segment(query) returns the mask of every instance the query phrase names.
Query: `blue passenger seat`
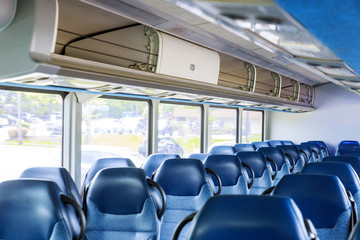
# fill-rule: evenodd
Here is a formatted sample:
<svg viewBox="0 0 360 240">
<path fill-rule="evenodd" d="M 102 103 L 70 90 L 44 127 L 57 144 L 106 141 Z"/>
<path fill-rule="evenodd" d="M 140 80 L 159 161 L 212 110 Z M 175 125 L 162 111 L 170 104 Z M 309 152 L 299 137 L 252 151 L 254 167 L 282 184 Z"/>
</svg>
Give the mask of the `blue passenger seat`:
<svg viewBox="0 0 360 240">
<path fill-rule="evenodd" d="M 357 220 L 356 215 L 356 207 L 353 208 L 349 199 L 350 198 L 338 177 L 330 175 L 293 174 L 295 175 L 287 175 L 282 178 L 274 189 L 273 195 L 278 196 L 287 196 L 292 198 L 298 206 L 304 217 L 310 219 L 313 223 L 318 233 L 319 239 L 334 240 L 346 240 L 349 234 L 350 229 Z"/>
<path fill-rule="evenodd" d="M 6 181 L 0 183 L 0 239 L 43 240 L 64 240 L 83 239 L 86 224 L 84 215 L 80 206 L 71 198 L 64 194 L 57 184 L 49 180 L 29 179 L 20 179 L 16 180 Z M 76 215 L 78 213 L 81 225 Z M 69 211 L 69 209 L 74 209 L 77 211 Z"/>
<path fill-rule="evenodd" d="M 249 167 L 245 163 L 241 163 L 237 157 L 233 155 L 211 155 L 205 160 L 204 164 L 206 168 L 209 168 L 216 172 L 220 178 L 222 183 L 221 194 L 248 194 L 252 184 L 253 180 L 253 174 L 250 182 L 248 174 L 242 166 Z M 218 186 L 216 179 L 213 179 L 215 186 Z M 249 170 L 252 171 L 252 169 Z"/>
<path fill-rule="evenodd" d="M 278 140 L 268 140 L 267 142 L 269 143 L 271 147 L 274 147 L 283 145 L 282 141 Z"/>
<path fill-rule="evenodd" d="M 233 146 L 221 145 L 217 146 L 214 146 L 207 152 L 211 155 L 234 155 L 236 152 Z"/>
<path fill-rule="evenodd" d="M 201 209 L 195 216 L 191 224 L 187 238 L 189 240 L 233 240 L 237 239 L 260 240 L 268 239 L 285 240 L 308 240 L 316 238 L 316 231 L 312 226 L 311 221 L 304 219 L 300 211 L 292 199 L 287 197 L 273 196 L 245 196 L 225 195 L 209 199 Z M 175 235 L 173 240 L 178 240 Z M 181 229 L 180 227 L 177 234 Z"/>
<path fill-rule="evenodd" d="M 342 156 L 337 156 L 325 157 L 323 160 L 323 162 L 338 162 L 349 163 L 353 168 L 358 175 L 360 175 L 360 157 L 355 156 L 351 156 L 341 155 Z"/>
<path fill-rule="evenodd" d="M 290 160 L 291 166 L 294 166 L 293 174 L 294 173 L 300 172 L 303 167 L 306 163 L 306 158 L 301 156 L 301 154 L 299 150 L 296 145 L 285 145 L 281 146 L 277 146 L 277 148 L 279 148 L 283 150 L 286 155 Z"/>
<path fill-rule="evenodd" d="M 303 145 L 307 145 L 314 151 L 315 151 L 318 156 L 318 162 L 320 162 L 324 159 L 323 158 L 327 156 L 327 153 L 325 149 L 320 147 L 318 143 L 314 142 L 304 142 L 300 144 Z"/>
<path fill-rule="evenodd" d="M 254 177 L 254 182 L 250 190 L 249 194 L 260 194 L 267 189 L 273 186 L 273 181 L 276 176 L 276 172 L 273 172 L 271 165 L 276 163 L 270 163 L 262 152 L 237 152 L 236 155 L 240 161 L 245 163 L 250 166 L 254 173 L 255 179 Z M 251 174 L 248 172 L 249 176 Z"/>
<path fill-rule="evenodd" d="M 281 142 L 283 143 L 281 144 L 286 145 L 294 145 L 294 143 L 292 141 L 286 140 Z"/>
<path fill-rule="evenodd" d="M 269 147 L 261 147 L 256 151 L 264 153 L 265 157 L 269 158 L 275 162 L 277 166 L 278 171 L 275 179 L 273 184 L 276 185 L 278 182 L 284 175 L 292 173 L 294 169 L 292 165 L 290 163 L 284 152 L 281 148 Z M 274 172 L 275 170 L 274 166 L 271 165 L 271 166 Z"/>
<path fill-rule="evenodd" d="M 175 229 L 177 225 L 183 218 L 192 213 L 199 210 L 202 206 L 210 197 L 214 196 L 214 190 L 211 185 L 205 168 L 201 161 L 196 159 L 169 159 L 162 164 L 154 176 L 154 180 L 162 186 L 165 192 L 167 201 L 167 205 L 161 228 L 161 240 L 168 240 L 172 238 Z M 181 239 L 185 238 L 187 230 L 184 229 Z"/>
<path fill-rule="evenodd" d="M 360 240 L 360 222 L 358 222 L 352 231 L 348 239 L 349 240 Z"/>
<path fill-rule="evenodd" d="M 52 181 L 56 183 L 65 194 L 77 201 L 77 202 L 81 207 L 82 205 L 81 198 L 78 190 L 75 183 L 69 173 L 65 168 L 61 167 L 35 167 L 24 170 L 23 172 L 20 176 L 20 178 L 28 178 L 43 179 L 47 179 Z"/>
<path fill-rule="evenodd" d="M 317 143 L 320 147 L 325 153 L 325 156 L 323 157 L 330 156 L 329 148 L 328 147 L 325 143 L 326 142 L 317 140 L 315 141 L 308 141 L 308 143 Z"/>
<path fill-rule="evenodd" d="M 254 146 L 256 150 L 261 147 L 271 147 L 271 145 L 267 142 L 259 141 L 257 142 L 252 142 L 253 147 Z"/>
<path fill-rule="evenodd" d="M 170 159 L 176 158 L 180 158 L 181 157 L 177 154 L 169 154 L 161 153 L 157 153 L 151 155 L 146 159 L 144 163 L 141 167 L 145 172 L 147 176 L 151 178 L 153 174 L 160 166 L 165 160 Z"/>
<path fill-rule="evenodd" d="M 358 141 L 350 140 L 346 140 L 348 141 L 344 141 L 340 142 L 337 148 L 335 156 L 336 155 L 342 155 L 351 153 L 355 151 L 360 151 L 360 145 Z"/>
<path fill-rule="evenodd" d="M 254 146 L 251 144 L 246 144 L 236 143 L 238 144 L 234 144 L 234 146 L 233 146 L 236 152 L 252 151 L 255 151 L 256 150 Z"/>
<path fill-rule="evenodd" d="M 359 178 L 357 174 L 350 164 L 346 163 L 336 162 L 322 162 L 320 163 L 312 163 L 308 164 L 302 169 L 301 173 L 308 174 L 323 174 L 334 175 L 338 177 L 343 184 L 346 190 L 351 192 L 351 193 L 354 198 L 357 208 L 357 209 L 360 214 L 360 182 Z"/>
<path fill-rule="evenodd" d="M 314 153 L 314 151 L 307 145 L 296 145 L 300 152 L 301 153 L 305 156 L 306 160 L 308 163 L 315 162 L 316 162 L 317 158 L 316 160 L 316 153 Z"/>
<path fill-rule="evenodd" d="M 159 208 L 157 199 L 154 195 L 155 191 L 162 193 L 164 192 L 157 183 L 146 177 L 145 173 L 142 169 L 136 168 L 109 168 L 99 171 L 91 183 L 87 187 L 84 209 L 87 219 L 87 223 L 86 234 L 87 240 L 112 240 L 117 239 L 136 240 L 140 239 L 159 240 L 160 220 L 166 207 L 164 194 Z"/>
<path fill-rule="evenodd" d="M 191 154 L 189 157 L 189 158 L 194 159 L 198 159 L 202 161 L 203 163 L 205 160 L 209 155 L 208 153 L 193 153 L 195 154 Z"/>
</svg>

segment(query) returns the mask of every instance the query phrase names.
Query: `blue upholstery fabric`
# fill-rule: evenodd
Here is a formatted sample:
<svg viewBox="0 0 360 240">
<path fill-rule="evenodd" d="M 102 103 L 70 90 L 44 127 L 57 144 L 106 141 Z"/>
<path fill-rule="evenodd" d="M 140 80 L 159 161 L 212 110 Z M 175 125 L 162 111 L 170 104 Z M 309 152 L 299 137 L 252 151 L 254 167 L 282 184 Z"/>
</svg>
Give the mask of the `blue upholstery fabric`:
<svg viewBox="0 0 360 240">
<path fill-rule="evenodd" d="M 319 175 L 297 174 L 295 175 L 287 175 L 283 177 L 273 191 L 273 195 L 278 195 L 291 197 L 299 207 L 304 217 L 310 219 L 313 223 L 318 232 L 320 239 L 335 240 L 346 239 L 349 233 L 351 210 L 351 206 L 344 187 L 341 182 L 336 176 L 330 175 Z"/>
<path fill-rule="evenodd" d="M 124 167 L 135 167 L 134 163 L 129 159 L 127 158 L 103 158 L 96 160 L 96 161 L 89 170 L 85 178 L 84 182 L 85 186 L 87 186 L 99 171 L 105 168 L 109 168 L 109 167 L 113 168 Z"/>
<path fill-rule="evenodd" d="M 222 145 L 220 146 L 215 146 L 211 148 L 208 152 L 210 155 L 233 155 L 235 154 L 235 150 L 233 146 L 230 146 Z"/>
<path fill-rule="evenodd" d="M 239 160 L 236 156 L 232 155 L 210 155 L 204 163 L 205 167 L 209 168 L 216 172 L 219 176 L 222 183 L 222 187 L 221 194 L 248 194 L 249 190 L 247 186 L 249 179 L 248 175 L 246 171 L 242 166 Z M 213 181 L 217 187 L 219 183 L 214 178 Z M 213 175 L 210 176 L 213 178 Z"/>
<path fill-rule="evenodd" d="M 68 211 L 68 205 L 63 204 L 60 198 L 61 190 L 56 183 L 48 180 L 28 179 L 20 179 L 0 183 L 0 239 L 43 240 L 71 240 L 77 236 L 73 229 L 70 219 L 77 217 Z"/>
<path fill-rule="evenodd" d="M 77 202 L 81 207 L 82 205 L 80 195 L 75 183 L 69 173 L 65 168 L 61 167 L 34 167 L 32 168 L 26 169 L 20 176 L 20 178 L 27 178 L 46 179 L 50 180 L 56 183 L 64 193 L 65 194 L 77 201 Z"/>
<path fill-rule="evenodd" d="M 257 149 L 261 147 L 270 147 L 271 146 L 268 142 L 264 142 L 260 141 L 258 142 L 252 142 L 252 144 L 255 148 L 256 149 Z"/>
<path fill-rule="evenodd" d="M 330 157 L 325 157 L 323 160 L 323 162 L 340 162 L 349 163 L 353 168 L 358 175 L 360 175 L 360 157 L 354 156 L 332 156 Z"/>
<path fill-rule="evenodd" d="M 266 160 L 265 155 L 261 152 L 239 152 L 235 154 L 238 157 L 241 162 L 245 162 L 247 164 L 253 169 L 255 177 L 253 185 L 250 190 L 249 194 L 260 194 L 265 190 L 273 185 L 273 182 L 271 177 L 273 173 L 272 169 L 268 161 Z"/>
<path fill-rule="evenodd" d="M 359 17 L 360 13 L 360 2 L 355 0 L 350 1 L 336 0 L 332 0 L 331 3 L 326 0 L 309 1 L 301 0 L 276 0 L 276 2 L 298 21 L 313 35 L 321 42 L 335 53 L 337 56 L 358 73 L 360 72 L 360 65 L 358 60 L 360 57 L 360 51 L 354 51 L 360 47 L 358 39 L 358 31 L 360 27 Z"/>
<path fill-rule="evenodd" d="M 86 198 L 86 211 L 87 223 L 86 236 L 88 240 L 134 239 L 158 239 L 159 235 L 160 222 L 157 217 L 156 205 L 150 191 L 150 187 L 146 181 L 146 177 L 145 173 L 142 169 L 134 168 L 108 168 L 100 171 L 93 180 L 88 187 Z"/>
<path fill-rule="evenodd" d="M 360 222 L 358 222 L 352 231 L 348 239 L 349 240 L 360 240 Z"/>
<path fill-rule="evenodd" d="M 303 167 L 305 164 L 305 158 L 301 156 L 300 152 L 296 145 L 285 145 L 281 146 L 278 146 L 276 147 L 281 149 L 286 153 L 293 157 L 294 161 L 295 161 L 295 165 L 293 173 L 300 172 Z M 292 165 L 292 162 L 291 163 Z"/>
<path fill-rule="evenodd" d="M 282 144 L 285 145 L 293 145 L 295 144 L 291 141 L 287 141 L 289 140 L 285 141 L 282 141 Z"/>
<path fill-rule="evenodd" d="M 309 163 L 314 162 L 316 162 L 316 157 L 314 153 L 312 152 L 311 148 L 307 145 L 296 145 L 300 152 L 300 150 L 301 150 L 305 152 L 309 159 Z"/>
<path fill-rule="evenodd" d="M 348 141 L 343 141 L 339 144 L 335 155 L 343 155 L 351 153 L 355 151 L 360 151 L 360 146 L 359 142 L 350 140 Z"/>
<path fill-rule="evenodd" d="M 359 213 L 360 211 L 360 182 L 359 178 L 357 174 L 350 164 L 346 163 L 336 162 L 323 162 L 319 163 L 315 163 L 307 164 L 300 173 L 311 174 L 323 174 L 334 175 L 338 177 L 344 185 L 345 189 L 351 192 L 355 200 L 357 207 Z"/>
<path fill-rule="evenodd" d="M 324 141 L 320 141 L 316 140 L 318 141 L 308 141 L 308 143 L 316 143 L 323 149 L 325 149 L 326 155 L 327 157 L 329 153 L 330 155 L 329 149 L 325 143 Z"/>
<path fill-rule="evenodd" d="M 210 155 L 206 153 L 194 153 L 196 154 L 191 154 L 189 157 L 189 158 L 201 160 L 202 162 L 206 161 L 204 160 Z"/>
<path fill-rule="evenodd" d="M 236 152 L 252 151 L 255 151 L 255 147 L 251 144 L 244 144 L 236 143 L 238 144 L 234 144 L 234 146 L 233 146 Z"/>
<path fill-rule="evenodd" d="M 285 175 L 290 173 L 291 166 L 288 159 L 287 159 L 283 150 L 279 148 L 269 147 L 262 147 L 257 150 L 258 152 L 262 152 L 267 157 L 273 160 L 276 164 L 278 168 L 278 172 L 275 179 L 274 180 L 274 185 L 276 185 L 281 178 Z M 272 169 L 275 171 L 275 167 L 271 164 Z"/>
<path fill-rule="evenodd" d="M 148 157 L 141 168 L 144 169 L 145 172 L 147 176 L 151 178 L 152 175 L 154 171 L 158 169 L 163 162 L 168 159 L 179 158 L 180 158 L 180 156 L 176 154 L 168 154 L 156 153 L 158 154 L 153 154 Z"/>
<path fill-rule="evenodd" d="M 205 240 L 255 239 L 300 240 L 309 239 L 304 223 L 302 215 L 300 211 L 292 199 L 286 197 L 262 196 L 242 196 L 228 195 L 224 196 L 214 197 L 208 200 L 201 210 L 196 215 L 191 224 L 188 237 L 189 240 Z"/>
<path fill-rule="evenodd" d="M 168 240 L 172 238 L 175 228 L 180 221 L 189 214 L 199 210 L 202 206 L 214 193 L 209 181 L 205 168 L 200 160 L 194 159 L 171 159 L 165 161 L 160 167 L 156 173 L 154 179 L 156 181 L 162 186 L 166 194 L 167 201 L 167 205 L 163 220 L 161 227 L 161 240 Z M 182 232 L 179 239 L 184 239 L 187 232 L 187 226 Z"/>
<path fill-rule="evenodd" d="M 278 140 L 268 140 L 267 142 L 269 143 L 271 147 L 274 147 L 283 145 L 282 141 Z"/>
</svg>

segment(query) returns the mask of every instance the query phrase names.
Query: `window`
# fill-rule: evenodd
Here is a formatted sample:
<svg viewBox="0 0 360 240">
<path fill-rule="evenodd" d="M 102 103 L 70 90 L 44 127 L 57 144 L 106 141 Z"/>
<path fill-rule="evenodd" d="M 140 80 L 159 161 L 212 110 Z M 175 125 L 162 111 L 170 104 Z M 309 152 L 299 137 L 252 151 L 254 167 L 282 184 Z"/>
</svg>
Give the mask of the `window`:
<svg viewBox="0 0 360 240">
<path fill-rule="evenodd" d="M 236 141 L 237 109 L 213 108 L 209 108 L 209 150 L 211 146 L 221 142 L 221 144 L 234 144 Z"/>
<path fill-rule="evenodd" d="M 256 141 L 262 141 L 263 137 L 262 138 L 263 128 L 263 112 L 261 111 L 257 111 L 243 110 L 242 117 L 242 143 L 250 143 Z"/>
<path fill-rule="evenodd" d="M 173 153 L 186 157 L 193 153 L 200 152 L 201 117 L 201 108 L 197 106 L 183 105 L 160 103 L 159 108 L 158 135 L 158 153 Z"/>
<path fill-rule="evenodd" d="M 21 92 L 0 90 L 0 150 L 1 154 L 0 167 L 0 181 L 16 178 L 26 169 L 31 167 L 46 166 L 61 166 L 62 162 L 61 160 L 62 126 L 62 98 L 60 95 L 28 92 Z"/>
<path fill-rule="evenodd" d="M 148 117 L 149 107 L 147 102 L 143 101 L 124 100 L 104 98 L 97 98 L 83 105 L 82 122 L 82 153 L 81 172 L 83 180 L 87 171 L 97 159 L 105 157 L 122 157 L 131 159 L 136 166 L 140 167 L 144 160 L 147 154 L 148 122 Z"/>
</svg>

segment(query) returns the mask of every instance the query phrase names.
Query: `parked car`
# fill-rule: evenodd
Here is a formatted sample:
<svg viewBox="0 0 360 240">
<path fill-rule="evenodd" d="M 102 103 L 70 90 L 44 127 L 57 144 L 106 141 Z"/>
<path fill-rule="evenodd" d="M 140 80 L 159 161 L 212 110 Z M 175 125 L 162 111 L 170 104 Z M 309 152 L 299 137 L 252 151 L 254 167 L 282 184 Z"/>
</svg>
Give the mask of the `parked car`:
<svg viewBox="0 0 360 240">
<path fill-rule="evenodd" d="M 160 137 L 158 140 L 158 152 L 156 153 L 170 153 L 177 154 L 181 156 L 183 155 L 183 149 L 173 138 L 169 137 Z M 147 145 L 148 147 L 147 141 L 143 141 L 145 142 L 140 143 L 139 149 L 139 153 L 144 156 L 148 155 L 147 154 Z"/>
</svg>

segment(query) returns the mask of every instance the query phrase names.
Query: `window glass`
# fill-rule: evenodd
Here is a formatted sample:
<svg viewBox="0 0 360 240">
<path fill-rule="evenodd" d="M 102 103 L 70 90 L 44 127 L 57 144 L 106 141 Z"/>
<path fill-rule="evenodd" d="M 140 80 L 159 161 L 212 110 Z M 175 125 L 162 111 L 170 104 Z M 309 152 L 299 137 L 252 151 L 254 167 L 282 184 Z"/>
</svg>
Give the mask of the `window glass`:
<svg viewBox="0 0 360 240">
<path fill-rule="evenodd" d="M 131 159 L 137 167 L 141 166 L 147 154 L 148 122 L 148 112 L 149 110 L 148 103 L 143 101 L 134 101 L 102 98 L 98 98 L 83 104 L 82 121 L 82 153 L 81 172 L 83 180 L 87 171 L 98 158 L 109 157 L 122 157 Z"/>
<path fill-rule="evenodd" d="M 243 110 L 242 117 L 242 143 L 250 143 L 256 141 L 262 141 L 263 118 L 263 112 L 261 111 L 255 111 Z"/>
<path fill-rule="evenodd" d="M 209 149 L 215 145 L 234 144 L 236 141 L 236 125 L 237 113 L 236 109 L 213 108 L 209 108 Z"/>
<path fill-rule="evenodd" d="M 46 166 L 61 166 L 62 122 L 62 98 L 60 95 L 37 93 L 0 90 L 0 150 L 1 154 L 0 169 L 0 181 L 16 178 L 26 169 L 31 167 Z"/>
<path fill-rule="evenodd" d="M 158 153 L 170 153 L 179 154 L 180 156 L 187 157 L 193 153 L 200 152 L 201 117 L 201 108 L 196 106 L 170 104 L 160 103 L 159 108 L 158 135 Z"/>
</svg>

